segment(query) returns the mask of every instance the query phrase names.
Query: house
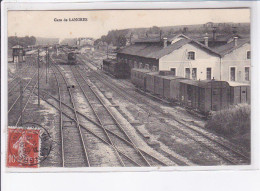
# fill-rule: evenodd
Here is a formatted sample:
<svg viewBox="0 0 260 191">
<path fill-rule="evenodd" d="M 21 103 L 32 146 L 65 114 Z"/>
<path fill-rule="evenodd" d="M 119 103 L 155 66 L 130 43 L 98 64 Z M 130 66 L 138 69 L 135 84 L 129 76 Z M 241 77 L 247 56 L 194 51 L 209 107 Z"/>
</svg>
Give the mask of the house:
<svg viewBox="0 0 260 191">
<path fill-rule="evenodd" d="M 183 34 L 178 34 L 178 35 L 166 37 L 150 37 L 143 39 L 137 39 L 130 45 L 118 51 L 117 58 L 117 62 L 131 66 L 128 68 L 144 68 L 153 71 L 171 71 L 174 75 L 196 80 L 209 80 L 213 79 L 227 81 L 250 82 L 250 38 L 239 38 L 238 35 L 231 35 L 223 36 L 223 43 L 221 43 L 216 47 L 209 47 L 208 36 L 204 37 L 204 41 L 199 42 Z"/>
<path fill-rule="evenodd" d="M 220 58 L 219 54 L 205 45 L 186 36 L 182 34 L 177 34 L 179 35 L 171 36 L 166 38 L 156 37 L 136 40 L 133 44 L 122 49 L 118 52 L 117 56 L 117 60 L 123 64 L 128 64 L 132 68 L 143 68 L 148 69 L 152 71 L 166 70 L 171 71 L 176 75 L 194 79 L 206 79 L 219 78 L 219 67 L 217 66 L 220 62 Z"/>
<path fill-rule="evenodd" d="M 180 76 L 191 79 L 198 80 L 202 80 L 220 79 L 220 69 L 219 65 L 220 61 L 220 57 L 218 53 L 209 48 L 205 45 L 193 40 L 189 39 L 181 39 L 155 54 L 156 56 L 160 57 L 159 62 L 159 70 L 169 70 L 175 72 L 176 76 Z"/>
<path fill-rule="evenodd" d="M 220 46 L 214 49 L 215 51 L 219 53 L 221 57 L 220 64 L 221 68 L 220 69 L 220 75 L 221 73 L 220 79 L 226 81 L 235 81 L 245 83 L 249 83 L 251 74 L 250 70 L 251 66 L 251 53 L 250 40 L 249 38 L 243 39 L 239 39 L 235 37 L 234 36 L 234 40 L 222 46 Z"/>
</svg>

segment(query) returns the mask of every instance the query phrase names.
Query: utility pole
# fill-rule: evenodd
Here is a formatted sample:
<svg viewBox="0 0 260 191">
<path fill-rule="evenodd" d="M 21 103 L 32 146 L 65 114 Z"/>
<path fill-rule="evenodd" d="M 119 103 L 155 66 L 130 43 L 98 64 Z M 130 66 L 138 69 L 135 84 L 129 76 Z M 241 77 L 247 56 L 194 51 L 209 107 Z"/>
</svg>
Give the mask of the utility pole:
<svg viewBox="0 0 260 191">
<path fill-rule="evenodd" d="M 37 58 L 38 64 L 38 106 L 40 106 L 40 85 L 39 72 L 40 65 L 39 60 L 39 48 L 38 51 L 38 60 Z"/>
<path fill-rule="evenodd" d="M 22 127 L 23 121 L 23 114 L 22 110 L 23 110 L 22 106 L 23 96 L 23 92 L 22 81 L 22 77 L 20 77 L 20 115 L 21 117 L 20 124 Z"/>
</svg>

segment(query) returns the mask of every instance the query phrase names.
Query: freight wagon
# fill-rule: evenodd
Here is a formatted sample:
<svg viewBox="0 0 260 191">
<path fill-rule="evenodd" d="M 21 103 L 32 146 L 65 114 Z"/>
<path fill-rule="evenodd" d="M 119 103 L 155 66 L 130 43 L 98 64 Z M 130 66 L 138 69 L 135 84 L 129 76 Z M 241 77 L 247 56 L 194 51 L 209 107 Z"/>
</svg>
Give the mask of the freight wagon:
<svg viewBox="0 0 260 191">
<path fill-rule="evenodd" d="M 234 105 L 234 104 L 243 103 L 249 103 L 250 105 L 250 86 L 248 84 L 244 84 L 231 81 L 233 82 L 228 82 L 230 87 L 230 103 Z"/>
<path fill-rule="evenodd" d="M 132 69 L 131 72 L 131 80 L 134 85 L 139 88 L 143 90 L 146 90 L 146 74 L 150 72 L 149 70 L 143 69 Z"/>
<path fill-rule="evenodd" d="M 146 91 L 151 92 L 149 93 L 155 94 L 155 82 L 154 84 L 155 75 L 158 75 L 158 72 L 148 72 L 150 73 L 146 73 Z"/>
<path fill-rule="evenodd" d="M 162 77 L 163 83 L 163 93 L 162 97 L 168 100 L 173 101 L 178 101 L 179 99 L 179 91 L 180 81 L 183 80 L 189 80 L 182 77 L 176 76 L 164 76 Z"/>
<path fill-rule="evenodd" d="M 163 76 L 156 72 L 152 72 L 148 70 L 142 69 L 131 69 L 131 77 L 132 83 L 142 90 L 147 91 L 153 94 L 168 100 L 173 101 L 177 101 L 182 104 L 182 105 L 191 109 L 196 110 L 204 114 L 207 114 L 211 111 L 217 111 L 228 107 L 231 105 L 241 103 L 250 103 L 250 86 L 246 84 L 231 82 L 212 80 L 192 80 L 181 77 L 170 75 Z"/>
<path fill-rule="evenodd" d="M 208 80 L 203 81 L 187 80 L 183 80 L 185 81 L 180 81 L 180 102 L 185 106 L 201 112 L 205 114 L 206 114 L 210 111 L 217 111 L 228 107 L 230 103 L 229 96 L 229 92 L 230 88 L 228 83 L 224 81 L 218 81 L 212 80 L 208 81 Z"/>
<path fill-rule="evenodd" d="M 103 71 L 117 78 L 127 78 L 129 74 L 126 72 L 127 68 L 125 64 L 119 63 L 118 64 L 117 60 L 113 59 L 106 59 L 104 60 L 103 61 L 103 65 L 102 67 Z"/>
</svg>

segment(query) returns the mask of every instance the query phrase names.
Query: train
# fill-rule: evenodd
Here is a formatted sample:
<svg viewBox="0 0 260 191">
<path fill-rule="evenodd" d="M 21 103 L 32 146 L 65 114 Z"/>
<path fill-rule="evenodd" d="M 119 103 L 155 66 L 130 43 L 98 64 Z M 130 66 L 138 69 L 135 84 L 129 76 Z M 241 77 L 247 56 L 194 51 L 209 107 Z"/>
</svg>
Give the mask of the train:
<svg viewBox="0 0 260 191">
<path fill-rule="evenodd" d="M 68 64 L 71 65 L 75 65 L 77 63 L 76 58 L 76 53 L 74 52 L 69 52 L 68 55 Z"/>
<path fill-rule="evenodd" d="M 128 66 L 123 64 L 119 64 L 116 59 L 104 59 L 103 62 L 102 69 L 104 72 L 109 74 L 117 78 L 129 78 L 130 76 L 129 71 L 128 73 L 129 69 Z"/>
<path fill-rule="evenodd" d="M 170 73 L 160 72 L 152 72 L 148 70 L 144 69 L 135 69 L 135 68 L 131 70 L 131 80 L 134 85 L 138 88 L 144 91 L 171 102 L 180 104 L 186 108 L 207 116 L 213 111 L 218 111 L 227 108 L 231 105 L 242 103 L 246 103 L 250 104 L 250 85 L 236 82 L 230 82 L 214 80 L 193 80 L 178 76 L 171 75 Z"/>
</svg>

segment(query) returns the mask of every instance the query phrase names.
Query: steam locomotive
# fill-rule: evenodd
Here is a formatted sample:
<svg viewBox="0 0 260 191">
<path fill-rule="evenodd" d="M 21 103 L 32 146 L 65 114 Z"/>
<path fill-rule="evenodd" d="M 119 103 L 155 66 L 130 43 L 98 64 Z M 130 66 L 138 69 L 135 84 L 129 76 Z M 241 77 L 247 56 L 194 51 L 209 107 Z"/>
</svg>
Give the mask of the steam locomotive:
<svg viewBox="0 0 260 191">
<path fill-rule="evenodd" d="M 73 52 L 69 52 L 68 55 L 68 64 L 71 65 L 75 65 L 77 63 L 76 60 L 76 54 Z"/>
</svg>

